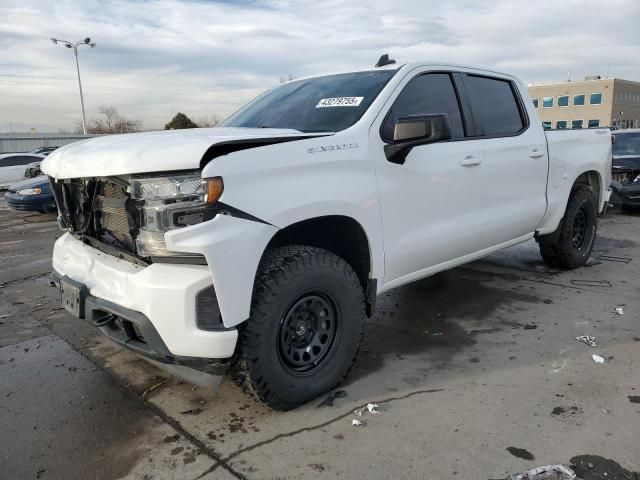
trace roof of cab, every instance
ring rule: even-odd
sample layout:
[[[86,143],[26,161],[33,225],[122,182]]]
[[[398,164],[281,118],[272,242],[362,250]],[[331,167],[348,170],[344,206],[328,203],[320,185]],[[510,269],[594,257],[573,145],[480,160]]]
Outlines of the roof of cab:
[[[453,70],[465,69],[493,75],[498,75],[515,79],[516,77],[507,73],[470,65],[453,64],[444,62],[432,61],[423,61],[419,62],[412,62],[401,64],[391,64],[380,67],[365,67],[353,69],[319,73],[305,76],[293,79],[286,83],[294,82],[302,80],[332,75],[365,72],[373,72],[383,70],[412,70],[416,68],[428,67],[430,66],[440,68],[449,68]]]

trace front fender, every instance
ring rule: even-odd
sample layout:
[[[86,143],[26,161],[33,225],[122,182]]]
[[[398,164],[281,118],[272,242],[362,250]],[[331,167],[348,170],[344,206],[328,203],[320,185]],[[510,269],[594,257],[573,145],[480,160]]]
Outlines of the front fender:
[[[274,225],[219,214],[214,219],[200,224],[171,231],[165,234],[166,247],[172,251],[203,254],[206,258],[212,277],[223,322],[226,327],[233,327],[249,318],[254,281],[259,263],[265,248],[278,229]]]
[[[350,134],[340,133],[330,137],[315,138],[235,152],[215,159],[203,169],[203,177],[222,176],[224,183],[224,191],[220,200],[224,203],[247,213],[278,228],[283,228],[308,219],[331,215],[350,217],[361,225],[369,242],[373,278],[383,278],[384,258],[378,189],[367,137],[354,132]],[[342,148],[329,149],[328,143],[337,145]]]

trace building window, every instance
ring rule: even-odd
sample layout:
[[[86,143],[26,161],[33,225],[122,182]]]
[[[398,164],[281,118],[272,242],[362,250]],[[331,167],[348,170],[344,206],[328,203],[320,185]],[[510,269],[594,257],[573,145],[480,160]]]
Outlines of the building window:
[[[578,95],[574,95],[573,102],[574,106],[583,106],[585,103],[585,96],[584,94],[580,94]]]
[[[538,102],[538,98],[533,98],[533,97],[529,100],[531,100],[535,108],[538,108],[539,103]]]
[[[572,129],[582,129],[583,127],[583,120],[572,120]]]
[[[567,129],[567,121],[563,120],[560,120],[556,122],[556,128],[559,129]]]
[[[589,120],[588,121],[588,128],[594,128],[599,127],[600,124],[599,119],[591,119]]]
[[[565,96],[558,96],[557,101],[558,107],[568,107],[569,103],[569,98],[566,94]]]
[[[552,122],[548,121],[543,121],[542,124],[544,130],[550,130],[552,127]]]
[[[553,97],[543,97],[543,108],[549,108],[553,107]]]
[[[602,93],[592,93],[590,96],[590,104],[593,105],[598,105],[602,104]]]

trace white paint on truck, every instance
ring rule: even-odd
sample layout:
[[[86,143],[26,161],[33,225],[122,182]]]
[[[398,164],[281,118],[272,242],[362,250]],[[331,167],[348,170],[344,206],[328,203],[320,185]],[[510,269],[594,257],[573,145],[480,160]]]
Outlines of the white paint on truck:
[[[349,219],[363,231],[367,258],[365,294],[375,294],[467,262],[537,236],[559,231],[573,191],[581,185],[595,196],[597,212],[603,212],[610,193],[611,143],[609,129],[545,132],[522,82],[502,73],[452,65],[419,63],[351,73],[353,79],[341,86],[339,76],[322,76],[293,81],[268,91],[230,118],[222,128],[153,132],[90,139],[60,148],[45,159],[41,169],[60,185],[92,185],[96,182],[117,182],[131,201],[135,196],[133,185],[137,177],[163,178],[195,170],[202,179],[221,178],[224,184],[217,215],[160,232],[154,241],[173,262],[136,257],[136,247],[130,247],[124,260],[115,261],[89,238],[92,234],[74,227],[56,242],[53,266],[57,274],[87,287],[90,295],[144,314],[173,356],[220,359],[232,357],[237,339],[236,329],[250,320],[256,275],[275,238],[279,247],[301,222],[338,218]],[[198,327],[194,296],[205,285],[213,286],[225,331],[204,331]],[[205,260],[199,265],[186,265],[180,255],[196,255]],[[151,200],[140,197],[135,205],[143,212]],[[351,245],[333,245],[333,251],[350,252]],[[69,221],[69,212],[61,205],[61,215]],[[131,232],[147,229],[142,221]],[[359,92],[357,81],[369,86]],[[272,101],[278,108],[262,107]]]

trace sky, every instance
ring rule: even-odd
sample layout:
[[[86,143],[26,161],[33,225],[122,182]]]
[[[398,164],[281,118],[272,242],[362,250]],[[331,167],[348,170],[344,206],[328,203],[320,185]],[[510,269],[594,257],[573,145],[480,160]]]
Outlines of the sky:
[[[114,105],[125,116],[142,121],[144,129],[159,129],[179,110],[196,119],[215,115],[224,118],[261,92],[279,83],[281,77],[294,77],[373,66],[381,54],[388,53],[401,64],[413,61],[436,61],[486,67],[516,75],[526,83],[562,82],[570,70],[573,80],[596,74],[640,81],[640,0],[368,0],[363,2],[352,0],[238,0],[214,1],[142,0],[136,1],[0,0],[0,132],[19,131],[56,132],[62,130],[73,131],[80,118],[80,104],[73,51],[50,42],[50,36],[75,42],[89,36],[97,48],[80,47],[79,54],[87,118],[97,117],[99,106]]]

